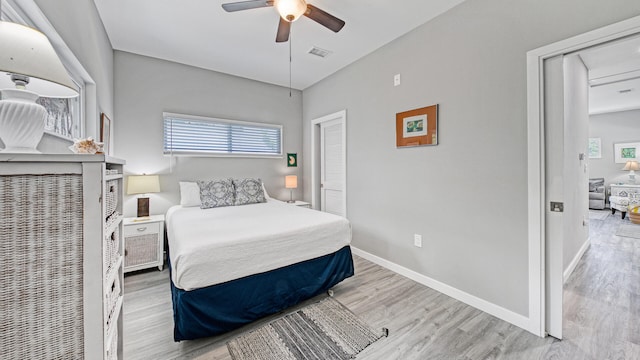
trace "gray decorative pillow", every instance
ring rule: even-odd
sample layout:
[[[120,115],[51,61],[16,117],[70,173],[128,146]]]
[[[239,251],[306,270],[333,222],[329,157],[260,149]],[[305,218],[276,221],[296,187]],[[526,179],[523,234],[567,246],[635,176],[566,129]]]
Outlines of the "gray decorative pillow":
[[[201,208],[204,209],[217,207],[232,206],[234,205],[235,197],[235,193],[232,181],[232,179],[216,179],[218,180],[197,181],[200,191]]]
[[[243,179],[233,179],[236,195],[235,201],[235,205],[241,205],[258,203],[262,203],[266,202],[261,179],[257,178],[245,178]]]

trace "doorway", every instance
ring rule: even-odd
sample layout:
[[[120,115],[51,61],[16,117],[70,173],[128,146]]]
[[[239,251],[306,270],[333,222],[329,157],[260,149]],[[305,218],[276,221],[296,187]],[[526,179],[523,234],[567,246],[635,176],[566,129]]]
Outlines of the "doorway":
[[[557,291],[549,291],[548,286],[553,282],[562,284],[563,274],[563,266],[547,267],[548,263],[563,264],[562,252],[547,251],[548,234],[563,239],[562,230],[575,224],[577,212],[573,214],[561,213],[562,207],[549,202],[547,191],[550,185],[547,170],[547,141],[550,134],[546,129],[548,112],[550,108],[548,93],[555,89],[546,87],[554,82],[552,71],[546,72],[545,62],[555,57],[561,57],[599,45],[640,34],[640,16],[609,26],[531,51],[527,54],[528,90],[528,132],[529,250],[530,298],[529,305],[530,331],[541,336],[547,336],[549,329],[561,329],[558,337],[562,338],[562,293]],[[562,192],[556,202],[560,203],[570,201],[570,197]],[[555,223],[546,221],[551,210],[559,210],[551,215],[557,218]],[[562,184],[563,174],[555,179]],[[564,69],[559,72],[556,76],[564,76]],[[563,247],[562,243],[554,243],[555,247]],[[576,161],[585,161],[576,155]],[[565,155],[563,142],[562,154]]]
[[[347,192],[346,181],[347,177],[346,156],[347,145],[346,138],[346,110],[344,110],[312,120],[311,166],[312,208],[345,217],[347,216]]]

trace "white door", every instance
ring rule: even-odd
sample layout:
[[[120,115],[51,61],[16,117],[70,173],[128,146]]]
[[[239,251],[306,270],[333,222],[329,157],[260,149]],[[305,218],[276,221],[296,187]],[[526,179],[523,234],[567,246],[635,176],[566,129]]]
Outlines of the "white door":
[[[346,205],[344,199],[344,186],[345,172],[344,161],[344,142],[343,123],[343,119],[337,119],[324,122],[320,124],[320,142],[321,146],[320,151],[320,210],[342,216],[346,216]]]
[[[565,56],[561,55],[545,60],[544,66],[545,76],[545,129],[546,195],[547,202],[546,217],[545,272],[546,280],[546,332],[552,336],[562,340],[563,296],[564,274],[579,255],[580,251],[588,240],[588,177],[586,156],[588,139],[588,70],[577,54]],[[563,206],[562,210],[554,211],[551,202],[560,202]]]
[[[564,121],[563,55],[560,55],[544,61],[545,99],[545,164],[546,190],[545,229],[545,308],[545,330],[549,335],[562,340],[562,319],[563,283],[562,279],[563,267],[563,233],[565,213],[559,209],[555,210],[551,208],[551,201],[566,204],[564,190],[564,138],[565,134]]]

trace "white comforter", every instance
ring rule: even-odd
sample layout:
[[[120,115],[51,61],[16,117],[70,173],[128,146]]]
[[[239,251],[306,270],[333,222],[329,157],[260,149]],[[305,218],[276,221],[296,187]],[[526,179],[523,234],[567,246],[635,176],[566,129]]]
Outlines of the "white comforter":
[[[253,274],[260,273],[332,253],[349,244],[351,239],[351,227],[347,219],[327,213],[299,207],[271,199],[266,203],[216,208],[203,210],[197,207],[174,206],[169,209],[166,218],[172,270],[172,279],[176,287],[186,290],[190,290],[218,284]]]

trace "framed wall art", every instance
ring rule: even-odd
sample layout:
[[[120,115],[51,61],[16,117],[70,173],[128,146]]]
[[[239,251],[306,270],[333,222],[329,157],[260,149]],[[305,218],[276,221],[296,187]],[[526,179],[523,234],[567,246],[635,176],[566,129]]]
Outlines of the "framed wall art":
[[[103,153],[110,156],[111,126],[112,128],[111,120],[105,113],[101,113],[100,130],[100,140],[103,144]]]
[[[632,143],[620,143],[614,144],[614,159],[615,163],[625,163],[631,160],[640,160],[640,142],[634,142]]]
[[[589,138],[588,141],[588,157],[591,159],[597,159],[602,158],[601,149],[601,138]]]
[[[287,153],[287,166],[290,167],[297,167],[297,153]]]
[[[438,104],[421,108],[398,113],[396,115],[396,148],[434,145],[438,144],[437,128],[438,124]]]

